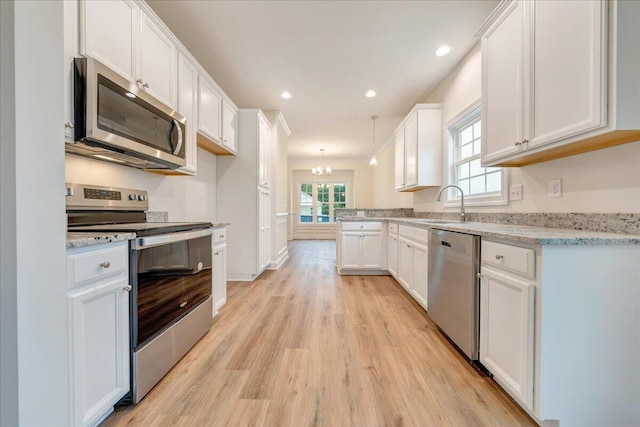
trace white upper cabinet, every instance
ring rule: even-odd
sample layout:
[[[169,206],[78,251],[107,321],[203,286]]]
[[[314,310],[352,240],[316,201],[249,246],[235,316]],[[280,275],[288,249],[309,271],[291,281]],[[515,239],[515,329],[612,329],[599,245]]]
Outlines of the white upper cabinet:
[[[196,130],[195,123],[197,116],[197,105],[198,73],[196,67],[185,55],[179,53],[178,60],[178,112],[187,119],[186,136],[186,165],[179,170],[189,174],[195,174],[197,171],[197,159]]]
[[[95,58],[127,79],[138,83],[141,88],[172,108],[176,108],[177,58],[176,46],[169,37],[136,3],[125,0],[114,1],[82,0],[80,4],[81,54]]]
[[[397,191],[416,191],[426,188],[441,185],[441,131],[442,127],[441,118],[441,104],[418,104],[411,111],[396,130],[395,135],[395,186]]]
[[[234,153],[237,152],[237,112],[230,103],[223,99],[222,102],[222,145]]]
[[[135,72],[136,61],[137,31],[140,11],[137,5],[132,1],[112,1],[80,0],[80,53],[96,59],[131,81],[136,81]]]
[[[202,134],[217,143],[221,142],[221,97],[212,84],[207,78],[201,75],[199,80],[198,125],[198,132]]]
[[[259,140],[259,151],[258,155],[259,161],[259,185],[268,188],[270,185],[270,152],[271,128],[265,117],[263,115],[259,115],[259,132],[258,136]]]
[[[482,39],[483,165],[519,166],[576,154],[640,139],[640,92],[636,78],[640,73],[640,55],[637,50],[637,42],[640,38],[640,3],[631,1],[535,1],[514,0],[501,3],[480,31]]]
[[[145,14],[141,14],[140,23],[139,66],[136,80],[152,95],[167,105],[176,108],[177,59],[177,51],[175,46],[168,36]]]

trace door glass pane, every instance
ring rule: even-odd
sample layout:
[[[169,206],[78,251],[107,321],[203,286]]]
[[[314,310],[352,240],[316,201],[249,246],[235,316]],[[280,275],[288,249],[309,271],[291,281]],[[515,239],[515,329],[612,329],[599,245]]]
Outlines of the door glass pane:
[[[335,213],[335,209],[346,208],[346,184],[342,183],[333,183],[333,195],[334,207],[333,222],[337,222],[337,217]]]
[[[329,188],[330,188],[328,184],[317,184],[317,222],[321,223],[329,222],[329,210],[330,206],[329,201]]]
[[[313,222],[313,184],[307,183],[301,183],[300,186],[300,223],[309,223]]]

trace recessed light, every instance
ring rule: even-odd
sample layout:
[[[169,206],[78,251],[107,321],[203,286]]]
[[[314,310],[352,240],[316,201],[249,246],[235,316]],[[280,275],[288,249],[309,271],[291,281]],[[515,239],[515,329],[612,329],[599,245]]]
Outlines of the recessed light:
[[[282,92],[281,97],[284,99],[291,99],[291,94],[289,92],[285,91],[286,92]]]
[[[368,90],[365,95],[366,97],[371,98],[376,96],[376,92],[373,90]]]
[[[444,56],[448,54],[451,50],[451,49],[449,46],[443,45],[436,50],[436,56]]]
[[[136,98],[136,95],[130,92],[126,92],[125,95],[128,97],[134,99],[132,98]]]

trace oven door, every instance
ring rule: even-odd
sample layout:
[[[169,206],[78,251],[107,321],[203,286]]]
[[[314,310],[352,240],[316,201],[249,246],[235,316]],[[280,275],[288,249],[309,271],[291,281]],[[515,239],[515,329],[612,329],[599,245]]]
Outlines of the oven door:
[[[134,239],[131,244],[132,256],[132,284],[133,288],[131,304],[132,323],[131,327],[132,337],[132,350],[136,350],[151,340],[210,297],[212,290],[212,229],[206,229]]]
[[[185,166],[185,157],[186,119],[171,108],[152,97],[135,83],[130,82],[94,59],[90,58],[76,58],[74,79],[75,140],[111,148],[117,152],[161,162],[173,168]]]

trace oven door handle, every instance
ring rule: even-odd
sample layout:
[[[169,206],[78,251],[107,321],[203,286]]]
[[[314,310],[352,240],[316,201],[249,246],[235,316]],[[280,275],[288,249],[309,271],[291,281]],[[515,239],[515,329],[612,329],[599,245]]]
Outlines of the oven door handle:
[[[201,237],[211,236],[213,232],[211,228],[184,232],[172,233],[154,236],[137,238],[131,241],[131,247],[133,250],[137,250],[174,243],[190,240]]]

